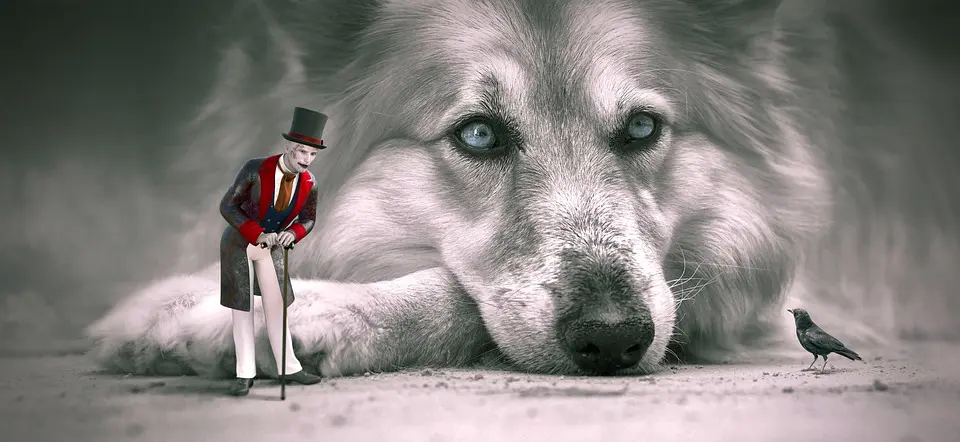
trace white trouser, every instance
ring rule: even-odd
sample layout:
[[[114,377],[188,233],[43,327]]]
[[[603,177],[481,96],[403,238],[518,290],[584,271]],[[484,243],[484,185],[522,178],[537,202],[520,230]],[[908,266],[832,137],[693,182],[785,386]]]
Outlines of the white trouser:
[[[262,248],[257,245],[247,245],[247,260],[249,268],[251,307],[250,311],[232,310],[233,334],[236,352],[236,366],[237,378],[254,378],[256,374],[253,282],[255,270],[259,285],[264,316],[269,342],[276,361],[276,367],[281,368],[281,354],[283,335],[282,315],[284,306],[280,286],[269,248]],[[286,374],[294,374],[303,368],[293,352],[292,340],[288,330],[286,344]]]

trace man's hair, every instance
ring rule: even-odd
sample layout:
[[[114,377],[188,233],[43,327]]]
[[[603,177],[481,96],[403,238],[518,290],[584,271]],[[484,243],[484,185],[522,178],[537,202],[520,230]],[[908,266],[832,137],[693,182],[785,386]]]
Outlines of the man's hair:
[[[300,146],[308,147],[316,149],[315,147],[303,144],[288,140],[284,139],[284,149],[287,150],[292,150]]]

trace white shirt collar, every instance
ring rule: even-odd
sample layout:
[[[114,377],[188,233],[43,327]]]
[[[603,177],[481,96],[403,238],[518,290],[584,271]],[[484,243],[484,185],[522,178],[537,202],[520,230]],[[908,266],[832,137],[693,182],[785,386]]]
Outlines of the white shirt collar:
[[[285,154],[282,154],[279,159],[278,162],[278,166],[280,169],[282,173],[289,174],[294,173],[286,168],[285,161],[284,163]]]

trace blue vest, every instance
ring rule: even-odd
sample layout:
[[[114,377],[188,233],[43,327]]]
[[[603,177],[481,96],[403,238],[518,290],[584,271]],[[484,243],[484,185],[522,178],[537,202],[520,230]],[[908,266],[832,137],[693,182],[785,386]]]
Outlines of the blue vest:
[[[291,196],[290,203],[284,211],[280,212],[277,211],[274,204],[270,204],[266,212],[264,217],[259,224],[263,228],[265,233],[277,233],[284,227],[282,224],[294,209],[294,205],[297,200],[300,189],[300,184],[299,181],[295,184],[294,192]],[[303,179],[305,178],[301,175],[299,179]]]

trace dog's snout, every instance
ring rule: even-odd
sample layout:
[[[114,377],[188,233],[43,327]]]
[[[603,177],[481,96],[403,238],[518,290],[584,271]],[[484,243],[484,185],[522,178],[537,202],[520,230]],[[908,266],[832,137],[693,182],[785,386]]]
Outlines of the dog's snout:
[[[582,369],[588,372],[598,374],[608,374],[618,370],[631,368],[638,364],[653,341],[654,335],[654,326],[648,312],[643,313],[615,321],[606,321],[594,319],[582,319],[571,322],[565,330],[563,340],[575,363]]]
[[[590,374],[604,375],[635,367],[641,361],[654,340],[655,326],[650,312],[628,269],[629,256],[612,244],[593,245],[589,247],[565,250],[561,257],[563,268],[560,287],[554,294],[558,313],[556,325],[560,342],[574,363],[582,370]]]

